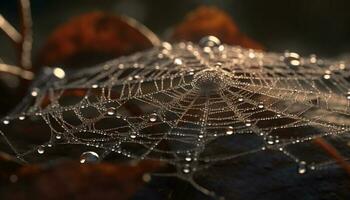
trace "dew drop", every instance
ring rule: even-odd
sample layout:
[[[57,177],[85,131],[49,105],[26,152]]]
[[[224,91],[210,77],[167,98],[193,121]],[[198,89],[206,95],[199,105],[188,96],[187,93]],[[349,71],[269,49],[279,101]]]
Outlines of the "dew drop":
[[[157,114],[156,113],[152,113],[150,116],[149,120],[150,122],[154,122],[157,121]]]
[[[98,85],[96,84],[94,84],[90,87],[94,88],[98,88]]]
[[[111,116],[115,114],[115,108],[113,107],[111,107],[107,109],[107,115]]]
[[[331,76],[332,75],[326,74],[322,77],[327,80],[331,78]]]
[[[233,133],[233,127],[231,126],[229,126],[226,131],[227,136],[228,135],[232,135]]]
[[[245,99],[242,98],[239,98],[238,101],[241,102]]]
[[[33,90],[31,92],[31,96],[35,97],[38,96],[40,90],[37,88],[33,88]]]
[[[132,134],[131,133],[130,138],[135,139],[136,137],[136,135]]]
[[[87,151],[87,152],[82,153],[80,157],[80,163],[95,163],[99,161],[99,155],[95,152],[91,151]]]
[[[300,55],[294,52],[287,52],[285,53],[284,62],[288,65],[294,67],[299,66],[301,64],[300,59]]]
[[[220,46],[221,42],[217,37],[213,36],[205,36],[207,37],[203,37],[201,40],[200,38],[199,45],[204,48],[207,47],[216,47]]]
[[[190,157],[187,157],[186,156],[185,161],[189,162],[192,161],[192,158]]]
[[[183,62],[180,58],[176,58],[175,60],[174,58],[174,64],[178,65],[182,65],[183,63]]]
[[[40,154],[44,154],[45,150],[43,146],[39,146],[41,147],[38,147],[37,152]]]
[[[171,50],[172,49],[172,45],[170,43],[166,42],[162,42],[161,46],[165,49],[167,50]]]
[[[266,140],[267,144],[272,145],[276,142],[275,141],[273,137],[274,136],[268,136]]]
[[[65,71],[61,68],[58,67],[53,69],[53,73],[57,78],[62,79],[65,77]]]
[[[142,77],[140,75],[136,75],[135,74],[134,79],[140,79]]]
[[[263,107],[264,109],[264,106],[262,102],[261,101],[258,105],[258,108],[262,109]]]
[[[249,52],[248,57],[252,59],[256,57],[256,54],[253,52]]]
[[[192,171],[188,168],[183,168],[182,172],[186,174],[190,173]]]
[[[315,64],[317,62],[317,58],[315,54],[311,54],[313,55],[310,55],[310,63],[311,63]]]
[[[300,61],[298,60],[291,60],[290,63],[292,66],[299,66],[300,65]]]
[[[250,120],[247,120],[245,124],[245,126],[250,127],[252,125]]]
[[[314,163],[311,163],[309,167],[311,170],[316,170],[316,167]]]
[[[306,168],[306,162],[304,161],[300,161],[298,167],[298,173],[301,174],[305,174],[307,169]]]
[[[58,140],[59,140],[63,137],[59,134],[58,134],[54,137]]]
[[[3,124],[7,125],[11,122],[7,119],[5,119],[4,121],[3,119]]]
[[[19,115],[19,120],[24,120],[25,118],[24,114],[23,116],[22,114],[20,117]]]

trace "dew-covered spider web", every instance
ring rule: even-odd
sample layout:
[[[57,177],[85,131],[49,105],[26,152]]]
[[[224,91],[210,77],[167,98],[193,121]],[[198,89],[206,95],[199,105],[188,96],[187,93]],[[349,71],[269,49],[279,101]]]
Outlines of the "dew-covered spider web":
[[[126,57],[120,58],[95,67],[68,73],[59,68],[47,70],[36,81],[24,101],[9,115],[3,119],[1,127],[1,149],[12,154],[24,162],[44,162],[64,158],[80,159],[80,162],[91,162],[118,157],[139,160],[147,159],[161,161],[172,166],[173,170],[163,176],[175,176],[187,181],[199,190],[208,195],[215,196],[213,192],[201,186],[193,179],[194,175],[211,165],[262,152],[278,152],[296,163],[296,172],[303,174],[310,170],[316,170],[336,166],[334,161],[323,151],[311,142],[315,139],[321,137],[338,149],[347,160],[350,155],[348,143],[350,124],[350,96],[349,67],[346,62],[320,59],[313,55],[304,58],[293,52],[270,53],[221,44],[215,37],[205,37],[198,45],[190,42],[173,44],[165,43],[158,47]]]

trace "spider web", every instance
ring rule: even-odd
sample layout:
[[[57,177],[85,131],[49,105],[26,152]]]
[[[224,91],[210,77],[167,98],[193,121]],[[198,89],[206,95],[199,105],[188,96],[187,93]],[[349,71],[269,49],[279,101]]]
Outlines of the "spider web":
[[[140,160],[145,159],[162,161],[174,167],[174,171],[166,175],[175,176],[187,181],[207,195],[216,196],[213,192],[197,184],[193,178],[194,174],[213,164],[264,151],[278,151],[298,164],[298,172],[302,174],[309,170],[316,170],[336,166],[330,157],[310,142],[316,138],[322,137],[338,149],[347,160],[350,154],[348,144],[350,119],[349,105],[350,99],[349,68],[345,62],[320,59],[313,55],[309,57],[301,57],[295,52],[270,53],[221,44],[216,38],[210,36],[203,39],[198,45],[190,42],[174,44],[164,43],[160,46],[140,53],[110,61],[96,67],[65,74],[63,70],[59,68],[44,70],[43,75],[37,79],[26,98],[12,113],[4,118],[0,134],[2,140],[1,149],[14,155],[24,162],[45,162],[65,157],[78,159],[82,162],[92,162],[104,159],[111,159],[117,155],[130,159]]]

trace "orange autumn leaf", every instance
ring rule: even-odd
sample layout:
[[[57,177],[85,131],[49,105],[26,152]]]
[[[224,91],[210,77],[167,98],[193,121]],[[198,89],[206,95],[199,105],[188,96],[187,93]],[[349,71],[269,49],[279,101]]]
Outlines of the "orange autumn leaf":
[[[64,65],[77,67],[82,66],[90,66],[119,56],[126,55],[149,48],[159,43],[159,39],[148,29],[131,18],[117,16],[100,12],[93,12],[75,17],[55,30],[49,37],[46,43],[40,52],[38,59],[37,65],[42,66]]]

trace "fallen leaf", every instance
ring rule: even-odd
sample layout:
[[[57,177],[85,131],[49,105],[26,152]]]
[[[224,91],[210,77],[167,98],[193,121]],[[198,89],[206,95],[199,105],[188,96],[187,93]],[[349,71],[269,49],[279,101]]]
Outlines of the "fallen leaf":
[[[37,63],[38,66],[59,66],[84,67],[93,65],[114,58],[124,55],[126,55],[149,48],[159,43],[157,36],[148,29],[136,21],[130,18],[117,16],[100,12],[93,12],[75,17],[63,25],[57,28],[49,37],[46,43],[40,52]]]

